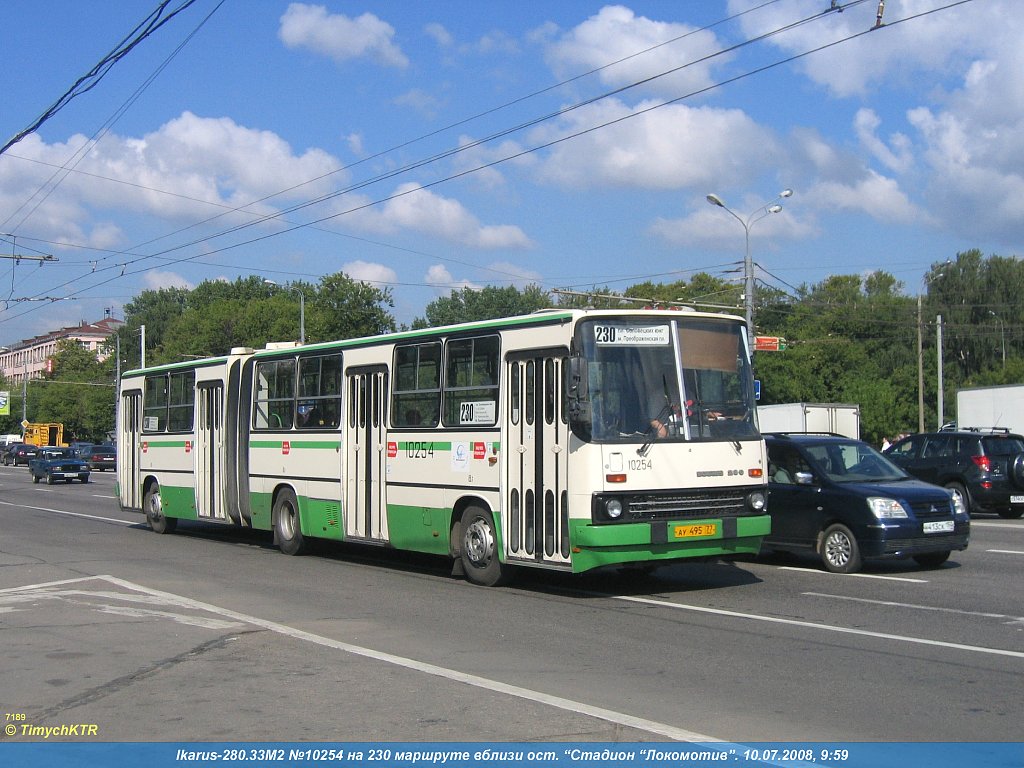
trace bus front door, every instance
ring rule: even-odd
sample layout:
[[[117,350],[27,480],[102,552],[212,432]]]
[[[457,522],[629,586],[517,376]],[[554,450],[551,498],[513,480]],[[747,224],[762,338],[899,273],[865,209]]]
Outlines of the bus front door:
[[[385,406],[387,399],[387,373],[384,367],[350,369],[346,372],[345,465],[344,512],[346,537],[372,541],[386,541],[388,537],[385,498],[384,468],[386,459]]]
[[[506,552],[511,560],[530,561],[569,565],[570,559],[566,481],[568,461],[568,429],[561,392],[566,351],[559,349],[509,355],[506,363],[509,386],[507,393],[507,446],[504,450],[507,484],[504,490],[503,519]]]

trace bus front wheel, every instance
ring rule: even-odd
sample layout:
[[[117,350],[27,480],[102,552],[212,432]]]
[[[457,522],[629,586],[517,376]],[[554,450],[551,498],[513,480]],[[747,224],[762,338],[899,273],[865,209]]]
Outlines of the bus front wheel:
[[[282,553],[289,555],[300,555],[307,549],[307,542],[301,531],[301,527],[297,500],[294,492],[289,489],[284,489],[278,495],[273,508],[273,515],[275,535],[279,547]]]
[[[155,533],[164,534],[173,532],[177,525],[177,518],[168,518],[162,512],[162,506],[159,487],[158,483],[153,483],[146,491],[143,504],[147,520],[151,528]]]
[[[460,556],[466,578],[472,583],[484,586],[497,586],[507,582],[509,575],[509,569],[502,566],[498,554],[496,530],[492,514],[487,510],[476,506],[467,508],[463,515],[461,525]]]

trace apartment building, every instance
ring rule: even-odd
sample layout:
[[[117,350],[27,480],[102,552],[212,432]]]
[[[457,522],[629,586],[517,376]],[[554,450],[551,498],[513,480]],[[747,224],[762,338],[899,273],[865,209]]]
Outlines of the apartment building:
[[[108,316],[101,320],[93,323],[82,322],[79,326],[66,327],[32,338],[20,341],[7,347],[0,347],[0,371],[8,382],[20,382],[26,379],[41,378],[47,370],[48,361],[55,354],[58,342],[67,339],[74,340],[97,355],[98,360],[103,358],[102,347],[107,338],[123,325],[123,321]]]

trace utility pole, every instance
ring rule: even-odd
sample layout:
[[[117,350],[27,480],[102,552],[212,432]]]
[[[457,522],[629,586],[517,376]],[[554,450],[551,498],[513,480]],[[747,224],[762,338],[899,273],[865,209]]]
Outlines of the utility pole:
[[[925,430],[924,401],[924,378],[923,355],[923,333],[922,310],[922,298],[920,293],[917,298],[917,344],[918,366],[918,432],[922,434]]]

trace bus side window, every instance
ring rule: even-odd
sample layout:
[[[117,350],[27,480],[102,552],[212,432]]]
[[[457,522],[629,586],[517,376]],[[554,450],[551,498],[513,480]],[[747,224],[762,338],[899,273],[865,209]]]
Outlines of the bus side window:
[[[400,345],[395,347],[393,368],[394,372],[391,411],[392,426],[397,428],[422,426],[427,427],[436,427],[438,423],[440,403],[441,342],[430,342],[421,344]]]

